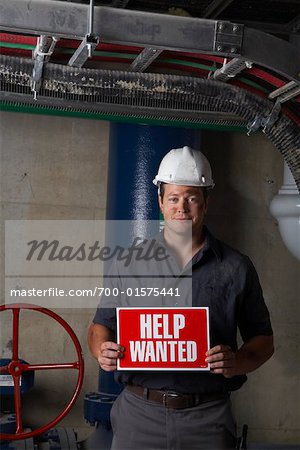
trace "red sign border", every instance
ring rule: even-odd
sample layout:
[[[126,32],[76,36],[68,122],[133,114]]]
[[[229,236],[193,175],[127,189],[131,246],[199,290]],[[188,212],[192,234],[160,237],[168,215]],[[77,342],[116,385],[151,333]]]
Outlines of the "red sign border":
[[[158,307],[160,308],[152,307],[154,308],[148,307],[116,307],[117,325],[117,343],[119,343],[119,311],[128,310],[154,310],[152,311],[159,310],[170,310],[170,309],[174,310],[178,309],[179,310],[206,310],[206,318],[207,340],[208,350],[210,347],[210,336],[209,311],[209,307]],[[161,372],[170,371],[199,371],[204,372],[202,371],[209,372],[210,370],[210,365],[211,364],[207,363],[207,367],[200,367],[186,368],[162,367],[158,368],[148,367],[141,368],[141,367],[136,368],[132,367],[120,367],[120,359],[117,359],[117,370],[121,371],[125,370],[136,371],[157,371]]]

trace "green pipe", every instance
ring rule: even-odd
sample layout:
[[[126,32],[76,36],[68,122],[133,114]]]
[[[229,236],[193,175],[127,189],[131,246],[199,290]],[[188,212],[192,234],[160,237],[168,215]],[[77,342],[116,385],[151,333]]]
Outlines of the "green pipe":
[[[26,44],[15,43],[5,42],[0,41],[0,50],[3,46],[3,48],[13,48],[29,50],[34,50],[35,48],[35,46],[34,45]]]
[[[70,110],[62,108],[43,106],[37,106],[18,102],[0,101],[0,110],[12,112],[17,112],[57,116],[73,117],[116,122],[135,123],[141,123],[141,122],[153,125],[161,125],[179,127],[213,130],[237,132],[246,132],[246,127],[242,125],[224,125],[195,123],[187,121],[183,121],[182,119],[150,118],[135,116],[118,115],[113,113],[108,113]]]

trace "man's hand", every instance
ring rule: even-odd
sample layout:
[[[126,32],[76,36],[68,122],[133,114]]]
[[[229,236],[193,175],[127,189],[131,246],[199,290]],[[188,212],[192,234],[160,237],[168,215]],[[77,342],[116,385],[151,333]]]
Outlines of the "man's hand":
[[[230,346],[224,345],[217,345],[209,350],[206,354],[207,357],[206,360],[210,364],[211,372],[215,374],[221,374],[227,378],[233,377],[235,375],[236,363],[236,355],[232,350]]]
[[[115,337],[113,331],[102,325],[96,324],[91,324],[88,335],[88,343],[91,353],[98,362],[102,369],[109,372],[114,371],[117,367],[117,359],[123,357],[125,349],[123,346],[119,345],[114,341]]]
[[[230,378],[236,375],[242,375],[254,371],[270,358],[274,351],[273,340],[273,336],[258,335],[253,337],[247,341],[235,352],[233,352],[230,346],[224,345],[218,345],[210,349],[206,354],[206,361],[210,363],[211,372],[215,374],[222,374],[225,378]]]
[[[101,368],[106,371],[110,372],[116,370],[117,366],[117,359],[123,358],[125,350],[123,346],[111,341],[106,341],[101,344],[98,356],[98,362]]]

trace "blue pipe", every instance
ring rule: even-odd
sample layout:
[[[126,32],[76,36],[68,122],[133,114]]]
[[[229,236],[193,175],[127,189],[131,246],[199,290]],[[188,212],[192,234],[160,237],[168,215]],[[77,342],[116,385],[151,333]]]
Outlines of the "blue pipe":
[[[157,191],[152,181],[156,174],[162,157],[172,148],[177,148],[187,145],[198,148],[200,144],[200,134],[199,130],[158,126],[117,123],[110,123],[110,141],[108,171],[107,210],[106,220],[159,220],[159,210],[157,202]]]

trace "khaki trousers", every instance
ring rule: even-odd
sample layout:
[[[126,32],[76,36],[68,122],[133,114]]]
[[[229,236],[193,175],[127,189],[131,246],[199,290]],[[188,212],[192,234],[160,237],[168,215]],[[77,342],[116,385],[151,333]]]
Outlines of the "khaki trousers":
[[[231,409],[230,399],[225,399],[204,403],[193,408],[177,409],[166,408],[159,404],[144,399],[129,391],[124,389],[113,405],[111,413],[111,422],[113,430],[113,440],[111,450],[192,450],[234,450],[236,445],[236,428]]]

